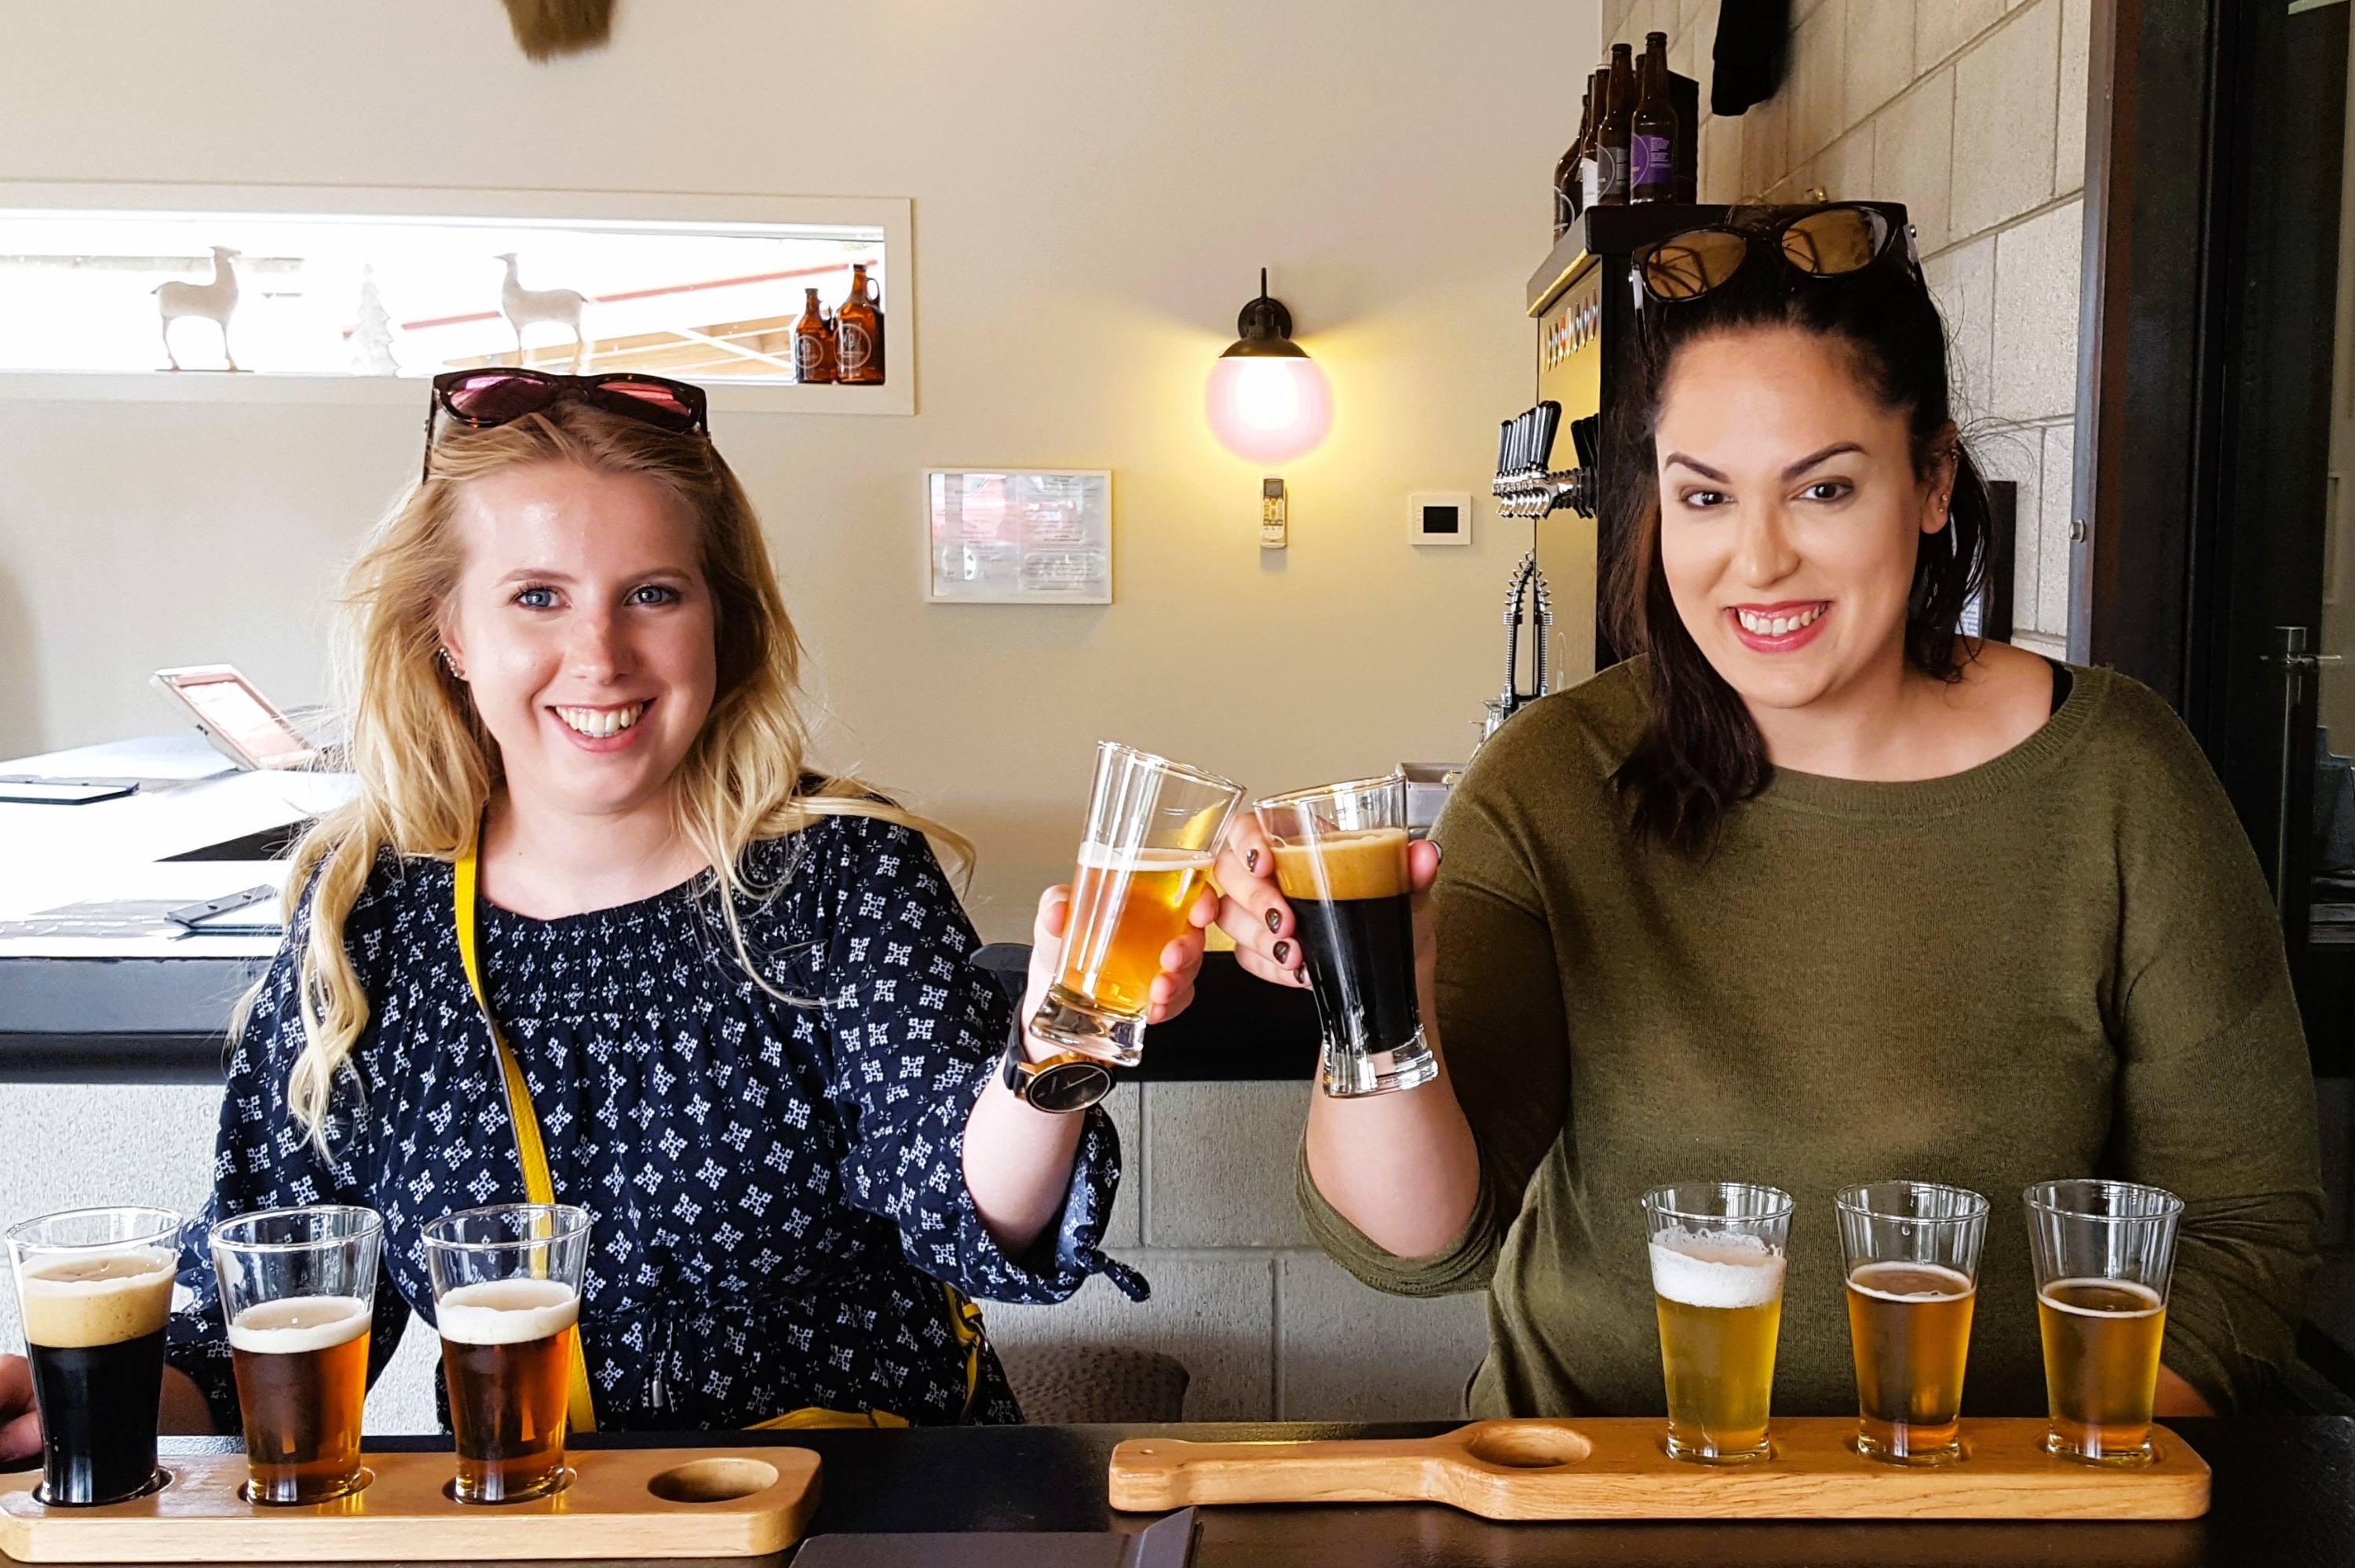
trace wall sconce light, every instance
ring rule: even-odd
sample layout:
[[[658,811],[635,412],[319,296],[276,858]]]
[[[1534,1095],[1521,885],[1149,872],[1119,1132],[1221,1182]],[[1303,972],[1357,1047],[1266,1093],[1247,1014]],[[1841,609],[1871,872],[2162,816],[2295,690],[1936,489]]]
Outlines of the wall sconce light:
[[[1333,415],[1331,390],[1323,372],[1291,338],[1292,322],[1288,310],[1266,292],[1266,270],[1263,268],[1260,296],[1244,305],[1238,318],[1239,337],[1216,361],[1208,384],[1206,405],[1210,426],[1223,445],[1238,457],[1262,463],[1280,463],[1315,450],[1329,432]]]

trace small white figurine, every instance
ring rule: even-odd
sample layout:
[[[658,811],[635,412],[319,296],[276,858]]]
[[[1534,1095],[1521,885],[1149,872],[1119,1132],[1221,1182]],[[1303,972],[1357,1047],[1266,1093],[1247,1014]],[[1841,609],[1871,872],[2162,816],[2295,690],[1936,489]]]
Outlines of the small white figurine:
[[[154,291],[157,299],[163,335],[171,370],[182,370],[172,344],[169,328],[176,320],[190,316],[214,321],[219,330],[228,370],[239,371],[229,344],[229,323],[239,304],[240,293],[234,263],[240,252],[231,248],[212,248],[213,277],[205,283],[172,280],[158,286]]]
[[[586,346],[581,325],[585,296],[568,289],[528,290],[520,284],[516,253],[500,253],[496,259],[506,263],[506,275],[501,296],[502,311],[516,335],[518,366],[524,363],[523,331],[528,324],[554,323],[568,325],[574,338],[571,372],[579,373]]]

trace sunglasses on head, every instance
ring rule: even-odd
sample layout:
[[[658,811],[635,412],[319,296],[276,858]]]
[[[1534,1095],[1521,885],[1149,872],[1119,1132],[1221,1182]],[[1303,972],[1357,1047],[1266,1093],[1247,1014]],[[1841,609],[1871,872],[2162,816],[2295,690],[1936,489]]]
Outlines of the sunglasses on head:
[[[1697,299],[1724,285],[1763,250],[1773,254],[1785,267],[1814,279],[1830,279],[1860,272],[1893,250],[1898,229],[1884,213],[1860,205],[1840,204],[1813,208],[1766,228],[1711,226],[1683,231],[1637,248],[1632,257],[1639,308],[1646,297],[1667,304]],[[1903,234],[1906,260],[1918,279],[1921,272],[1909,228]]]
[[[474,430],[494,428],[549,408],[559,401],[574,400],[677,433],[698,431],[709,438],[706,394],[700,387],[663,377],[623,372],[584,376],[558,375],[524,368],[487,367],[442,373],[433,378],[426,430],[426,454],[421,478],[429,476],[437,418],[444,416]]]

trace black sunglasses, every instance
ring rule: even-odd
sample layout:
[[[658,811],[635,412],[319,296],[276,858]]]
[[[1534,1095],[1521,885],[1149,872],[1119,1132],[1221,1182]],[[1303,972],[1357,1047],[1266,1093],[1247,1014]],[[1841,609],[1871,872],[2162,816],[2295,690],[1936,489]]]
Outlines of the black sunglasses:
[[[1761,250],[1768,250],[1786,267],[1810,278],[1828,279],[1859,273],[1894,250],[1899,229],[1882,212],[1861,205],[1839,204],[1806,210],[1779,223],[1764,227],[1709,226],[1683,231],[1637,248],[1632,258],[1639,309],[1646,297],[1667,304],[1698,299],[1728,282]],[[1922,276],[1910,229],[1903,230],[1905,258],[1916,280]]]
[[[433,378],[426,429],[426,451],[420,482],[429,475],[437,418],[443,415],[475,430],[495,428],[570,398],[677,433],[699,432],[709,439],[706,393],[698,386],[663,377],[623,372],[584,376],[559,375],[517,367],[487,367],[442,373]]]

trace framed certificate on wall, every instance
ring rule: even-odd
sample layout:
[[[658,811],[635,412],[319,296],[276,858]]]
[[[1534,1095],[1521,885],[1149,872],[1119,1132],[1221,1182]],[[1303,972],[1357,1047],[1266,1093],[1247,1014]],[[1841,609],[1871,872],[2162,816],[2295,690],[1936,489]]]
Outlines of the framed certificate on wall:
[[[928,556],[927,600],[937,603],[1103,605],[1112,603],[1110,471],[1005,469],[927,470],[925,497]]]

